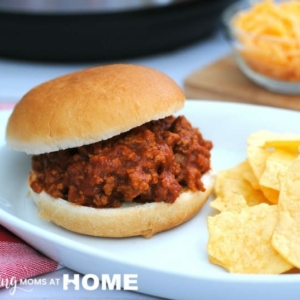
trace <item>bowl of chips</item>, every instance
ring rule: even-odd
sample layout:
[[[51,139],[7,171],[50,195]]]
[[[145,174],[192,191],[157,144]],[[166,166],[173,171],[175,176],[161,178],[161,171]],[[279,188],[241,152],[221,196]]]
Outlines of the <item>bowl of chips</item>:
[[[232,46],[234,55],[238,66],[242,72],[251,80],[262,87],[274,92],[286,94],[300,94],[300,2],[295,0],[287,1],[264,0],[248,2],[243,1],[235,3],[225,10],[222,17],[227,36]]]

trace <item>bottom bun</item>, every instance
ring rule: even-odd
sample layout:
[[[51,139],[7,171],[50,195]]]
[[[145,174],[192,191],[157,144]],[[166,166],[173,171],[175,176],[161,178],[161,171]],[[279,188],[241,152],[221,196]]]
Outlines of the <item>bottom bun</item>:
[[[201,208],[208,198],[212,191],[214,183],[214,177],[211,171],[203,175],[202,180],[206,189],[204,192],[199,191],[195,192],[187,191],[182,192],[173,204],[163,202],[139,204],[140,203],[124,203],[120,208],[113,208],[99,209],[81,206],[74,204],[62,199],[55,199],[45,192],[35,193],[30,187],[30,192],[33,199],[38,206],[40,218],[54,223],[71,231],[88,235],[106,237],[115,237],[117,238],[141,235],[148,238],[159,232],[167,230],[179,225],[192,218]]]

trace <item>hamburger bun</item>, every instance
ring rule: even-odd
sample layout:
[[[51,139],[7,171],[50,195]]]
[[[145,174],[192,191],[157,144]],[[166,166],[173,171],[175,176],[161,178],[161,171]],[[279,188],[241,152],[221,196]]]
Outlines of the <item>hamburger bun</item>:
[[[29,187],[31,195],[38,207],[40,218],[54,223],[71,231],[83,234],[95,236],[121,238],[119,237],[142,236],[149,238],[159,232],[167,230],[177,226],[187,221],[197,214],[210,195],[212,191],[214,183],[214,176],[211,171],[203,175],[202,180],[206,188],[205,192],[198,191],[194,192],[187,190],[183,191],[173,204],[162,202],[158,203],[154,202],[142,204],[134,203],[125,203],[119,208],[112,208],[98,209],[76,205],[62,199],[55,199],[44,192],[36,193]]]
[[[26,94],[16,106],[7,124],[6,137],[7,146],[14,150],[36,155],[87,145],[111,138],[150,121],[167,117],[172,115],[184,106],[185,97],[180,87],[168,76],[156,70],[141,66],[121,64],[116,64],[91,68],[62,76],[44,83],[34,88]],[[190,219],[198,212],[211,193],[214,182],[214,177],[211,172],[206,172],[202,178],[206,190],[194,192],[184,188],[174,203],[156,202],[142,204],[134,203],[124,203],[118,208],[94,208],[75,204],[60,198],[53,198],[44,191],[36,194],[30,186],[36,175],[33,169],[29,176],[28,184],[30,193],[38,207],[40,217],[74,232],[95,236],[110,237],[124,237],[141,235],[149,238],[154,234],[177,226]]]
[[[11,149],[25,152],[29,154],[38,154],[85,145],[110,138],[152,120],[156,120],[171,115],[184,107],[185,97],[179,86],[170,78],[161,72],[147,67],[122,64],[116,64],[91,68],[62,76],[42,84],[29,91],[16,106],[10,118],[7,126],[6,137],[7,146]]]

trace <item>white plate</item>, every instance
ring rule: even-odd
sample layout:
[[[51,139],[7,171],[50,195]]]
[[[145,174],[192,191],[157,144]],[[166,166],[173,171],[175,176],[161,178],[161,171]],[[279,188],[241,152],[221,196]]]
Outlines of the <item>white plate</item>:
[[[138,274],[137,284],[140,292],[173,299],[226,299],[292,299],[296,294],[300,295],[300,274],[276,275],[246,275],[230,274],[221,268],[209,263],[207,258],[206,247],[208,236],[206,225],[206,217],[213,212],[207,204],[198,215],[188,222],[172,230],[158,234],[150,239],[140,237],[121,239],[97,238],[76,234],[39,219],[36,206],[27,195],[26,181],[30,166],[30,157],[24,154],[8,151],[4,144],[4,130],[9,112],[0,112],[0,122],[1,126],[0,141],[0,216],[1,224],[48,256],[71,269],[84,274],[97,274],[101,279],[101,274]],[[262,129],[278,132],[292,132],[300,134],[300,112],[257,106],[207,101],[197,101],[189,100],[181,114],[185,114],[195,127],[199,127],[204,137],[214,142],[214,149],[212,155],[213,168],[217,171],[232,166],[245,158],[246,139],[250,133]]]

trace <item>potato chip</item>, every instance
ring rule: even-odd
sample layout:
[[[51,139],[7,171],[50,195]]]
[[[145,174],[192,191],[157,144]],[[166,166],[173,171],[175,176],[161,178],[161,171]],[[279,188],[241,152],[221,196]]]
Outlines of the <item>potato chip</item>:
[[[211,202],[210,201],[210,206],[221,212],[224,211],[241,212],[244,208],[248,207],[247,203],[245,199],[242,195],[237,194],[235,194],[230,197],[230,198],[227,199],[227,198],[218,197]]]
[[[209,261],[224,268],[233,273],[278,274],[290,272],[296,268],[300,268],[300,142],[300,136],[295,134],[279,134],[266,131],[259,131],[249,135],[246,160],[231,168],[220,172],[217,176],[215,191],[216,197],[209,205],[219,211],[218,215],[208,217],[208,224],[209,238],[207,246]]]
[[[294,153],[285,150],[279,149],[275,149],[269,156],[267,159],[265,169],[259,180],[259,184],[263,186],[271,188],[279,191],[280,189],[280,185],[279,181],[278,176],[280,172],[282,173],[286,171],[290,164],[296,159],[297,155]]]
[[[278,203],[278,198],[279,194],[278,190],[263,186],[260,183],[260,179],[265,170],[267,161],[269,157],[272,153],[264,149],[254,146],[248,146],[247,149],[248,159],[249,165],[250,165],[254,175],[256,176],[252,178],[253,181],[252,186],[257,186],[268,200],[270,202],[274,204]]]
[[[259,147],[253,146],[248,146],[247,149],[247,153],[248,161],[255,176],[255,177],[259,180],[264,171],[266,166],[266,162],[271,153],[265,149]]]
[[[251,206],[256,205],[262,203],[268,203],[268,201],[265,197],[260,190],[255,190],[248,181],[244,179],[243,174],[247,172],[252,172],[250,167],[247,161],[241,163],[230,169],[223,170],[218,173],[216,177],[215,188],[215,192],[217,197],[221,197],[225,200],[230,200],[233,195],[239,195],[243,196],[246,201],[247,205]]]
[[[258,192],[262,194],[262,197],[266,200],[262,201],[260,199],[262,198],[258,199],[259,198],[255,199],[260,203],[255,203],[257,204],[265,202],[268,203],[277,204],[278,200],[279,192],[275,190],[265,187],[260,185],[258,180],[254,175],[252,171],[250,171],[243,174],[243,178],[250,183],[251,186]]]
[[[239,180],[241,176],[241,174],[243,174],[246,169],[246,164],[247,163],[243,162],[229,169],[222,170],[217,173],[215,185],[215,191],[218,195],[219,194],[226,188],[224,182],[224,180],[228,179]]]
[[[281,187],[278,205],[279,215],[279,220],[274,232],[272,240],[273,247],[287,260],[296,267],[300,268],[300,158],[297,158],[290,166],[285,173],[279,175],[279,179],[281,183]]]
[[[216,258],[209,255],[208,258],[209,256],[209,261],[212,263],[217,265],[221,265],[222,267],[222,263],[216,259]]]
[[[252,170],[250,168],[250,170],[244,173],[243,174],[243,178],[251,185],[253,189],[258,190],[259,190],[261,186],[259,184],[258,180],[255,176]],[[249,166],[249,163],[248,164]]]
[[[250,146],[260,147],[264,147],[266,141],[274,140],[278,139],[278,134],[264,130],[259,130],[261,131],[257,131],[249,135],[248,139],[247,140],[247,144]]]
[[[277,204],[278,203],[279,191],[266,187],[262,186],[261,185],[260,189],[263,194],[268,201],[273,204]]]
[[[247,144],[250,146],[253,146],[265,148],[280,148],[288,150],[292,152],[299,152],[298,147],[299,149],[300,143],[300,135],[291,133],[282,133],[282,134],[266,131],[262,130],[264,131],[258,131],[250,135],[247,140]]]
[[[288,271],[294,267],[278,254],[271,245],[271,241],[274,230],[278,220],[278,210],[277,205],[269,205],[264,203],[243,209],[240,213],[232,212],[223,212],[213,217],[208,217],[208,222],[209,240],[207,245],[207,249],[210,261],[223,267],[233,273],[256,274],[279,274]]]

